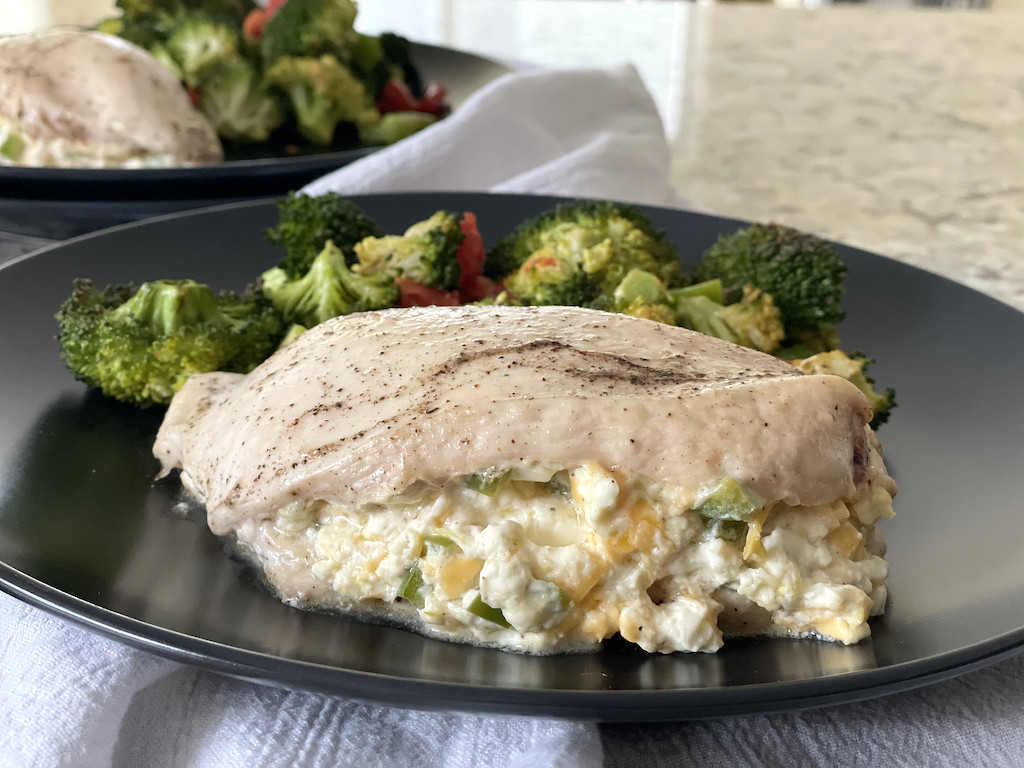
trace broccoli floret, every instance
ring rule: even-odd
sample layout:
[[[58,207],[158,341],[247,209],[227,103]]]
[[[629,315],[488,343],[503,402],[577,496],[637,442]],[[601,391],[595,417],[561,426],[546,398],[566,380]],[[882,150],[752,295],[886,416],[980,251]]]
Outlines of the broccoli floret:
[[[262,274],[262,290],[288,321],[309,328],[333,317],[354,312],[382,309],[394,306],[400,295],[393,278],[386,274],[373,275],[357,274],[348,267],[343,252],[329,240],[321,253],[315,258],[308,272],[298,279],[291,279],[283,269],[275,267]]]
[[[171,31],[174,25],[175,16],[166,14],[138,15],[130,15],[126,13],[122,16],[104,19],[95,26],[96,31],[118,36],[152,53],[155,48],[163,45]]]
[[[279,265],[290,280],[300,277],[308,271],[315,257],[322,251],[329,239],[344,253],[349,264],[355,261],[354,246],[366,237],[378,237],[384,234],[362,209],[350,200],[336,193],[331,192],[314,196],[293,192],[278,202],[279,226],[266,230],[265,236],[271,243],[283,246],[287,255]]]
[[[527,259],[519,269],[505,279],[505,284],[517,304],[537,306],[542,305],[590,306],[600,294],[600,286],[578,264],[557,254],[552,250],[539,250]]]
[[[219,63],[237,60],[240,56],[240,35],[236,27],[200,13],[186,13],[176,20],[165,42],[160,47],[177,66],[179,76],[187,85],[196,86],[213,66]]]
[[[214,293],[208,286],[189,280],[160,280],[142,284],[136,292],[132,286],[113,286],[101,291],[90,280],[76,280],[74,290],[57,314],[61,355],[76,378],[112,397],[142,405],[166,403],[192,374],[217,370],[248,372],[275,349],[285,328],[281,317],[257,291]]]
[[[458,288],[461,272],[457,254],[465,236],[460,227],[460,216],[441,209],[427,219],[412,225],[401,235],[366,238],[356,245],[354,250],[358,263],[355,268],[364,275],[386,275],[393,279],[402,276],[436,289],[447,291]]]
[[[887,421],[896,404],[895,389],[889,388],[880,392],[876,390],[874,379],[866,375],[865,371],[874,360],[860,353],[847,354],[840,350],[836,349],[814,355],[805,359],[792,361],[797,368],[807,374],[834,374],[846,379],[858,387],[867,398],[873,410],[873,417],[869,425],[875,429]]]
[[[571,204],[561,205],[524,222],[509,235],[502,238],[488,254],[485,266],[486,276],[496,279],[505,278],[519,270],[532,255],[542,251],[553,253],[557,258],[574,263],[595,283],[598,292],[609,296],[630,269],[637,268],[654,274],[668,286],[680,285],[683,281],[682,268],[678,253],[662,231],[656,230],[649,219],[635,207],[602,201],[578,201]]]
[[[218,62],[203,79],[199,88],[200,96],[199,107],[215,128],[220,137],[242,142],[264,142],[284,120],[285,110],[280,100],[266,88],[254,66],[242,59],[228,62]]]
[[[304,57],[280,57],[266,72],[267,81],[281,88],[287,95],[295,115],[298,130],[311,143],[323,146],[331,145],[339,123],[352,123],[358,128],[378,122],[380,115],[363,83],[333,55],[325,54],[318,58]]]
[[[382,114],[380,120],[375,123],[366,125],[359,130],[360,141],[365,146],[389,145],[408,137],[437,121],[437,116],[428,113],[411,111],[398,111]]]
[[[782,314],[783,323],[790,337],[808,333],[822,340],[843,319],[842,300],[846,267],[836,249],[828,242],[816,236],[774,224],[754,224],[730,234],[722,236],[704,254],[695,271],[699,280],[721,279],[728,293],[749,284],[771,295]]]
[[[351,57],[351,51],[358,42],[358,35],[353,28],[357,13],[357,6],[350,0],[289,0],[267,21],[261,36],[261,54],[265,64],[270,65],[283,57],[316,57],[329,53],[347,63]]]
[[[834,325],[826,324],[815,330],[800,330],[786,334],[785,347],[776,352],[777,356],[792,359],[801,358],[840,348],[839,335]]]
[[[775,305],[771,295],[749,285],[744,286],[742,298],[738,301],[726,304],[712,297],[716,294],[721,295],[721,284],[715,281],[672,291],[677,325],[770,354],[776,351],[785,335],[780,311]]]
[[[402,79],[416,98],[421,97],[424,91],[423,84],[419,71],[411,57],[411,46],[407,39],[397,34],[384,32],[379,37],[384,61],[387,66],[388,77],[393,77],[397,75]],[[382,87],[387,78],[379,83]]]
[[[613,292],[611,308],[620,313],[673,325],[676,323],[673,297],[659,278],[652,273],[633,268],[629,271]]]

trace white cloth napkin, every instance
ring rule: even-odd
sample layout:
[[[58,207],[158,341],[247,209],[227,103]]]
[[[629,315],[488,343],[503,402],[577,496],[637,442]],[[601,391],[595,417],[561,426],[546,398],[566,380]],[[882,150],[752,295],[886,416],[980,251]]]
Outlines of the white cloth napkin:
[[[0,768],[88,768],[92,766],[207,767],[411,766],[568,768],[601,764],[601,745],[596,726],[540,719],[412,712],[311,694],[290,692],[226,678],[164,660],[93,633],[0,594]],[[512,74],[479,91],[444,122],[308,185],[307,192],[334,190],[347,194],[404,190],[485,190],[616,198],[640,203],[671,204],[678,201],[668,180],[669,155],[663,128],[652,99],[633,68]]]
[[[311,195],[332,191],[348,194],[427,190],[526,193],[612,199],[656,205],[678,205],[682,203],[669,181],[670,156],[662,123],[652,98],[634,68],[625,66],[609,70],[597,69],[523,72],[506,75],[472,95],[452,116],[399,143],[311,182],[303,190]]]

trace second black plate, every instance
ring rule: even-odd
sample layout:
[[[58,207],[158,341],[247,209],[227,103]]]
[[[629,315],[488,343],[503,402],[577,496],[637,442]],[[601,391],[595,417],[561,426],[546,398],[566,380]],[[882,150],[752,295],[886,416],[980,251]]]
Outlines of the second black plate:
[[[0,167],[0,231],[59,240],[129,221],[231,201],[276,196],[298,188],[320,176],[378,150],[374,147],[288,155],[276,146],[229,147],[226,162],[194,168],[142,169],[69,169],[21,167]],[[454,110],[480,88],[512,70],[503,63],[449,48],[413,43],[412,54],[424,80],[445,84]]]

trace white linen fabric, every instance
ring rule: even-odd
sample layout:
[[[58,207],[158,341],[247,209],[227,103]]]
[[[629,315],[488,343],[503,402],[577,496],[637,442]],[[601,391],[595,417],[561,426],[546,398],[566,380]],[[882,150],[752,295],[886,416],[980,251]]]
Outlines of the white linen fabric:
[[[1024,764],[1024,654],[956,678],[911,691],[855,703],[806,711],[736,717],[667,725],[616,725],[603,727],[604,768],[787,768],[794,766],[901,768],[1021,768]]]
[[[587,768],[601,763],[600,741],[593,725],[539,719],[406,710],[307,693],[293,692],[225,677],[165,660],[99,635],[0,593],[0,765],[4,768],[304,768],[401,766],[411,768]]]
[[[478,91],[450,117],[397,144],[309,183],[303,191],[312,194],[334,191],[349,194],[427,190],[442,191],[483,191],[605,198],[657,205],[678,205],[682,202],[669,181],[670,156],[661,120],[651,96],[633,67],[626,66],[609,70],[572,70],[523,72],[506,75]]]

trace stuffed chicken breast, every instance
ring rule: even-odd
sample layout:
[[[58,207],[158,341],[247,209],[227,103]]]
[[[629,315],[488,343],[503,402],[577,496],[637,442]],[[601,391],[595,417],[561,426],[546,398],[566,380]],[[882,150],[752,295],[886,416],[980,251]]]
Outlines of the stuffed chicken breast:
[[[112,35],[75,29],[60,29],[0,39],[0,165],[106,168],[142,168],[187,166],[219,161],[224,156],[215,129],[193,105],[176,76],[144,50]]]
[[[337,609],[399,623],[432,636],[536,653],[589,649],[616,633],[650,651],[715,651],[727,635],[757,634],[820,637],[851,644],[869,635],[868,618],[884,609],[887,566],[876,520],[892,515],[893,482],[883,467],[866,400],[857,388],[840,377],[805,375],[784,361],[686,330],[632,317],[577,308],[464,306],[390,310],[337,317],[308,331],[248,375],[208,373],[191,378],[172,401],[153,450],[166,469],[180,468],[183,484],[205,503],[212,532],[233,538],[259,565],[280,597],[293,605]]]

